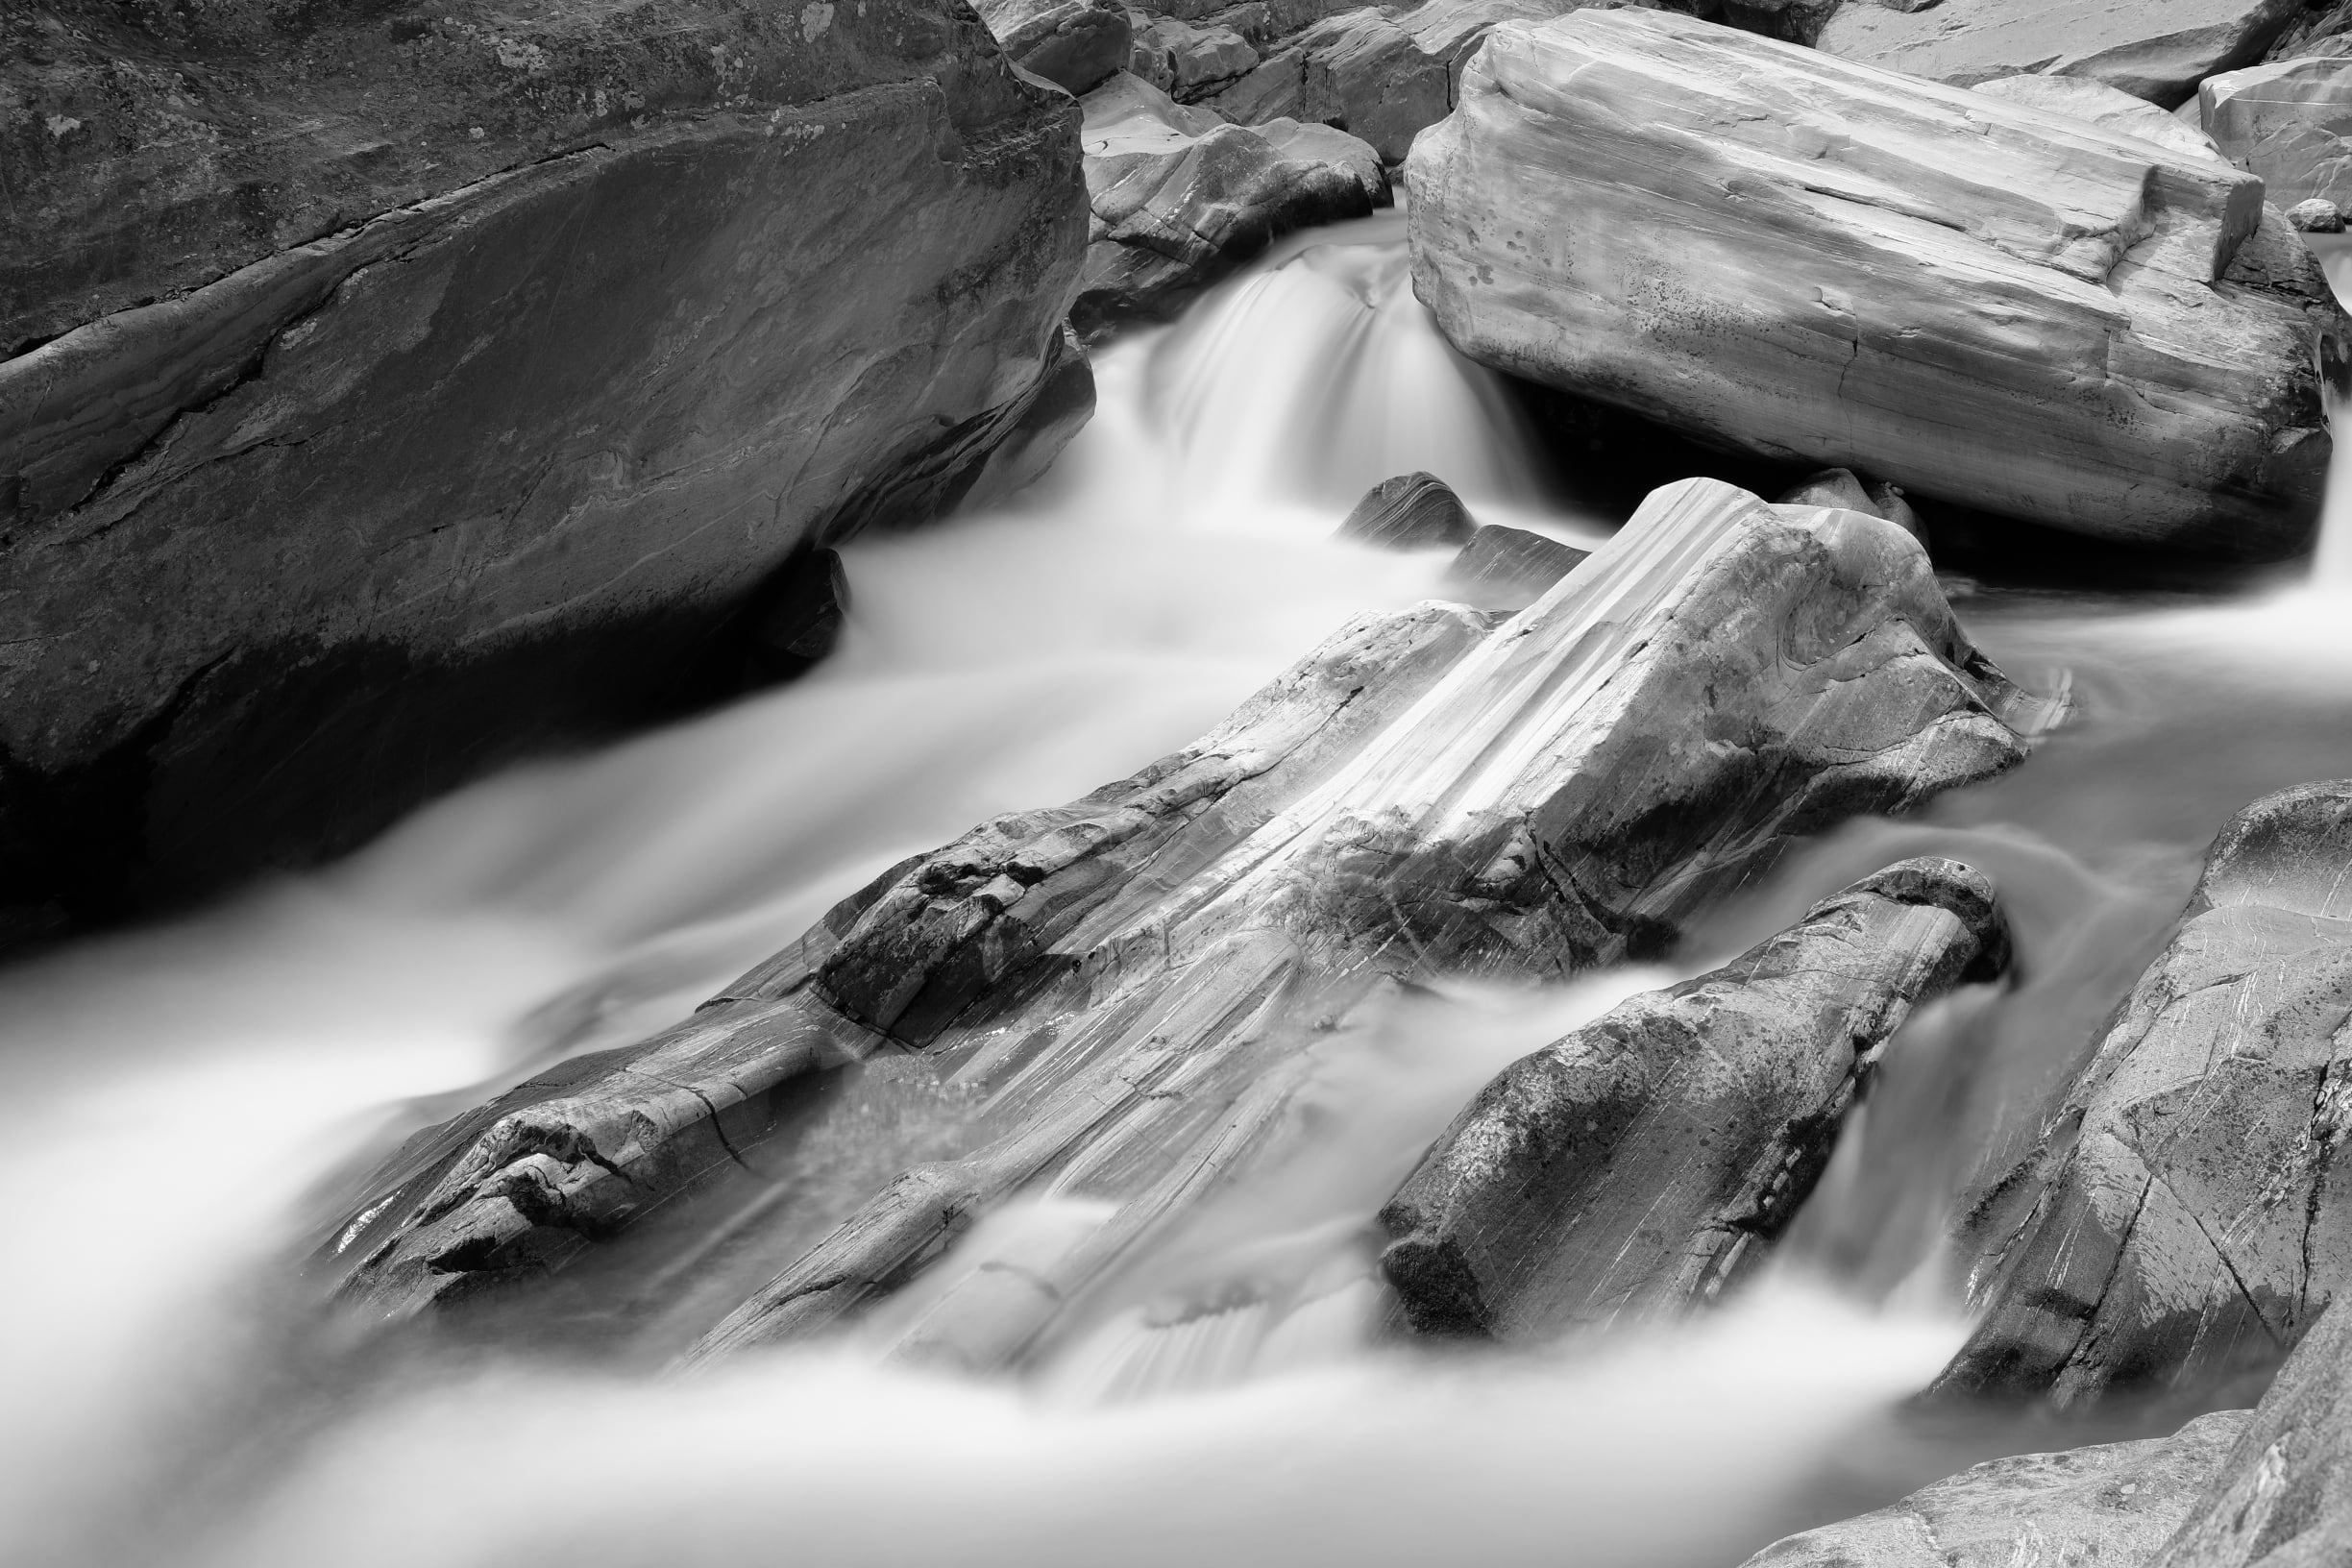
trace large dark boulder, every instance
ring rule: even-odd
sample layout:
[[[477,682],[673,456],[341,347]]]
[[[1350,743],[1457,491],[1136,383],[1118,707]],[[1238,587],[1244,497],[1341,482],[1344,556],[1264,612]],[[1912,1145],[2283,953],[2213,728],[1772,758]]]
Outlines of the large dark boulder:
[[[0,844],[14,843],[5,899],[101,917],[346,846],[422,796],[508,755],[688,701],[716,637],[740,626],[769,575],[861,525],[924,516],[953,498],[1023,418],[1053,363],[1086,233],[1075,106],[1012,71],[970,12],[946,0],[774,7],[709,0],[653,9],[404,1],[291,8],[247,0],[171,10],[64,1],[0,11],[0,180],[12,201],[0,256]]]

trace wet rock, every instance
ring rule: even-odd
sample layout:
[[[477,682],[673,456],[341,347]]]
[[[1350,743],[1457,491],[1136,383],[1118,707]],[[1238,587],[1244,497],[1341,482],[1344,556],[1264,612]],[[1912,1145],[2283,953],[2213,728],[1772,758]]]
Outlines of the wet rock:
[[[2179,103],[2207,76],[2253,62],[2302,10],[2295,0],[2146,0],[2121,7],[2095,0],[1946,0],[1932,6],[1896,7],[1866,0],[1849,0],[1831,16],[1814,42],[1825,52],[1960,86],[2024,72],[2088,78],[2168,109]]]
[[[2248,269],[2266,225],[2259,183],[2212,159],[1662,12],[1587,10],[1537,26],[1506,23],[1470,61],[1456,114],[1420,137],[1407,170],[1415,287],[1454,344],[1478,360],[1659,420],[1699,438],[1773,459],[1864,469],[1920,496],[2112,539],[2240,559],[2286,556],[2310,543],[2329,448],[2315,367],[2318,339],[2347,331],[2316,270]]]
[[[2285,208],[2317,198],[2339,206],[2352,202],[2352,58],[2294,60],[2258,65],[2207,79],[2195,93],[2200,124],[2230,160],[2263,178],[2271,202]]]
[[[1484,608],[1516,610],[1533,602],[1588,557],[1589,552],[1528,530],[1496,525],[1481,526],[1450,565],[1441,591]]]
[[[2031,74],[1997,78],[1974,84],[1972,90],[2021,105],[2083,120],[2115,132],[2152,140],[2181,156],[2220,158],[2220,152],[2196,125],[2164,111],[2146,100],[2085,77]]]
[[[1134,43],[1134,27],[1126,9],[1111,0],[983,0],[976,8],[1004,50],[1021,67],[1081,96],[1127,65]]]
[[[2334,233],[2343,232],[2344,222],[2342,211],[2334,203],[2322,198],[2314,198],[2294,205],[2287,212],[2288,221],[2299,232]]]
[[[1383,548],[1404,551],[1464,545],[1471,539],[1476,526],[1467,509],[1445,483],[1425,471],[1385,479],[1365,494],[1340,526],[1336,536]]]
[[[1243,37],[1223,26],[1197,27],[1170,15],[1144,16],[1136,30],[1127,70],[1181,102],[1194,102],[1257,67],[1258,53]]]
[[[1903,861],[1819,903],[1796,924],[1718,969],[1667,991],[1642,995],[1503,1071],[1460,1114],[1380,1213],[1389,1239],[1381,1265],[1416,1332],[1516,1339],[1541,1338],[1575,1326],[1641,1320],[1707,1301],[1759,1262],[1825,1167],[1843,1119],[1890,1038],[1913,1008],[1965,978],[1992,979],[2006,962],[2007,941],[1989,879],[1955,861]]]
[[[1092,205],[1090,249],[1072,321],[1090,334],[1123,321],[1163,317],[1292,228],[1365,215],[1390,196],[1377,154],[1361,140],[1328,127],[1279,119],[1249,129],[1225,123],[1210,110],[1184,107],[1132,74],[1122,73],[1086,99],[1086,176]]]
[[[288,34],[280,7],[231,0],[152,15],[94,5],[8,8],[0,19],[0,93],[39,135],[0,137],[0,175],[13,205],[0,264],[0,601],[12,656],[0,663],[0,807],[42,856],[0,866],[0,886],[56,893],[83,919],[105,919],[348,846],[421,798],[498,760],[674,711],[758,585],[794,554],[877,519],[919,519],[951,498],[1036,402],[1085,243],[1075,106],[1013,73],[966,9],[926,0],[793,9],[696,0],[661,12],[544,7],[524,20],[472,4],[328,9]]]
[[[2170,1540],[2149,1557],[2149,1568],[2318,1568],[2352,1560],[2352,1312],[2340,1309],[2326,1312],[2287,1361]]]
[[[1753,1556],[1742,1568],[2019,1568],[2025,1564],[2063,1564],[2070,1568],[2146,1568],[2199,1498],[2254,1415],[2234,1409],[2199,1416],[2169,1436],[1994,1459],[1921,1489],[1889,1507],[1789,1537]]]
[[[1006,816],[892,870],[674,1031],[570,1068],[421,1139],[358,1198],[327,1264],[349,1297],[389,1316],[556,1268],[752,1149],[792,1079],[884,1047],[919,1055],[973,1106],[968,1154],[909,1168],[713,1331],[702,1354],[818,1332],[917,1276],[976,1216],[1050,1180],[1056,1195],[1101,1206],[1054,1259],[1024,1258],[1034,1287],[1008,1294],[993,1276],[935,1301],[906,1348],[983,1366],[1017,1360],[1151,1230],[1184,1212],[1279,1132],[1318,1041],[1418,981],[1451,974],[1539,979],[1661,949],[1712,893],[1752,875],[1793,839],[1860,812],[1897,811],[2016,763],[2055,710],[2011,686],[1967,645],[1916,543],[1877,518],[1773,506],[1727,485],[1696,479],[1660,490],[1601,553],[1507,623],[1447,603],[1359,620],[1194,746],[1068,806]]]
[[[1899,488],[1877,479],[1864,480],[1849,469],[1838,468],[1812,475],[1776,499],[1778,504],[1839,507],[1866,512],[1898,524],[1924,546],[1928,542],[1925,527],[1902,496]]]
[[[2344,1027],[2352,1001],[2352,783],[2323,783],[2284,791],[2246,807],[2218,837],[2175,935],[2138,983],[2031,1152],[1993,1186],[1962,1229],[1979,1326],[1939,1383],[1947,1390],[2031,1395],[2076,1407],[2121,1392],[2193,1391],[2266,1371],[2301,1337],[2352,1268],[2352,1166],[2338,1158],[2352,1119]]]

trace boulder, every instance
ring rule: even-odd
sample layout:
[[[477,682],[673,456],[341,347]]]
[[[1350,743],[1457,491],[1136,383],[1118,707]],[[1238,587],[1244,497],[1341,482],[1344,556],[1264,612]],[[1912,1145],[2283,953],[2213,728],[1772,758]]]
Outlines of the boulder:
[[[2201,83],[2195,95],[2200,124],[2228,159],[2264,179],[2270,201],[2287,208],[2317,197],[2340,207],[2352,201],[2352,58],[2289,60],[2224,73]]]
[[[1014,73],[967,9],[939,0],[798,8],[692,0],[661,11],[395,3],[291,14],[261,0],[157,11],[63,0],[0,12],[0,95],[13,118],[0,157],[12,212],[0,245],[0,843],[31,846],[0,867],[0,885],[100,920],[346,847],[422,797],[497,761],[671,710],[771,573],[873,519],[919,519],[948,502],[1027,414],[1053,359],[1085,241],[1075,105]]]
[[[1865,480],[1849,469],[1837,468],[1812,475],[1777,498],[1778,504],[1844,507],[1879,516],[1902,527],[1924,546],[1928,542],[1924,525],[1904,499],[1899,488],[1877,479]]]
[[[1122,73],[1086,98],[1085,172],[1092,207],[1090,244],[1072,318],[1082,331],[1095,333],[1123,321],[1163,318],[1290,229],[1367,214],[1389,200],[1388,184],[1376,152],[1356,137],[1324,126],[1281,119],[1249,128],[1227,124],[1212,110],[1183,107],[1133,74]]]
[[[2232,1409],[2200,1416],[2168,1436],[1993,1459],[1921,1489],[1886,1508],[1786,1538],[1754,1555],[1742,1568],[2145,1568],[2196,1503],[2252,1419],[2252,1412]]]
[[[1480,526],[1451,563],[1441,588],[1444,593],[1487,609],[1519,609],[1535,600],[1589,556],[1589,552],[1525,529],[1497,525]]]
[[[2303,9],[2298,0],[2139,0],[2122,7],[2106,0],[1947,0],[1925,6],[1891,6],[1873,0],[1846,0],[1813,40],[1824,52],[1920,77],[1963,86],[2026,72],[2087,78],[2168,109],[2179,103],[2207,76],[2254,62]]]
[[[1923,858],[1895,865],[1813,907],[1797,923],[1719,968],[1667,991],[1641,995],[1501,1072],[1459,1115],[1379,1214],[1389,1238],[1381,1264],[1415,1332],[1522,1340],[1548,1337],[1574,1327],[1642,1321],[1709,1301],[1761,1260],[1825,1169],[1842,1124],[1888,1041],[1915,1007],[1966,978],[1993,979],[2007,962],[2007,941],[1989,879],[1957,862]]]
[[[2340,1309],[2326,1313],[2289,1359],[2169,1540],[2148,1557],[2148,1568],[2329,1568],[2352,1559],[2352,1313]]]
[[[2176,933],[2137,984],[2028,1155],[1993,1184],[1961,1229],[1978,1326],[1938,1384],[1948,1390],[2032,1396],[2073,1407],[2122,1393],[2197,1393],[2234,1377],[2262,1377],[2295,1343],[2344,1282],[2352,1262],[2352,1164],[2336,1164],[2352,1120],[2346,1089],[2352,972],[2352,781],[2300,786],[2250,804],[2218,836]]]
[[[1504,24],[1470,61],[1456,114],[1418,140],[1406,171],[1414,286],[1455,346],[1482,362],[1657,420],[1711,443],[1782,461],[1865,469],[1915,494],[2101,537],[2232,558],[2284,557],[2310,544],[2329,450],[2315,351],[2347,332],[2322,275],[2251,176],[2147,140],[1662,12],[1585,10],[1541,25]]]
[[[1340,526],[1336,536],[1385,549],[1411,550],[1463,546],[1471,540],[1476,526],[1467,509],[1447,484],[1424,471],[1385,479],[1365,494]]]
[[[2222,157],[2211,137],[2180,115],[2164,111],[2148,101],[2085,77],[2028,74],[1997,78],[1972,85],[1975,91],[2024,106],[2090,122],[2109,130],[2155,141],[2182,157]]]
[[[1209,100],[1221,111],[1239,123],[1254,124],[1284,116],[1334,125],[1366,140],[1387,164],[1402,162],[1420,130],[1443,118],[1451,108],[1450,76],[1445,59],[1426,52],[1399,23],[1380,12],[1364,8],[1317,22],[1267,56],[1251,73]]]
[[[1209,95],[1223,84],[1247,74],[1259,64],[1258,53],[1242,36],[1221,25],[1198,27],[1170,16],[1143,15],[1135,28],[1132,51],[1126,69],[1181,102],[1188,103]]]
[[[1127,9],[1112,0],[982,0],[976,8],[1006,54],[1023,68],[1081,96],[1128,65],[1134,42],[1134,28]]]
[[[2331,233],[2341,233],[2345,225],[2342,210],[2334,203],[2323,198],[2313,198],[2296,204],[2286,211],[2288,220],[2298,232]]]
[[[1066,807],[1010,815],[892,870],[678,1026],[645,1043],[573,1063],[420,1138],[359,1190],[322,1264],[349,1299],[392,1317],[562,1268],[649,1212],[679,1225],[699,1184],[782,1158],[765,1144],[797,1078],[886,1048],[930,1066],[970,1117],[957,1154],[911,1164],[713,1329],[698,1356],[806,1335],[853,1315],[922,1271],[974,1216],[1039,1190],[1093,1206],[1041,1257],[1025,1242],[1019,1291],[993,1270],[947,1287],[906,1333],[907,1351],[996,1366],[1027,1355],[1134,1247],[1282,1137],[1317,1041],[1444,975],[1531,982],[1665,948],[1711,894],[1752,876],[1794,838],[1858,813],[1898,810],[2015,764],[2055,710],[2009,684],[1966,643],[1916,542],[1882,521],[1849,511],[1773,507],[1725,484],[1695,479],[1659,490],[1594,559],[1507,623],[1448,603],[1360,619],[1194,746]]]

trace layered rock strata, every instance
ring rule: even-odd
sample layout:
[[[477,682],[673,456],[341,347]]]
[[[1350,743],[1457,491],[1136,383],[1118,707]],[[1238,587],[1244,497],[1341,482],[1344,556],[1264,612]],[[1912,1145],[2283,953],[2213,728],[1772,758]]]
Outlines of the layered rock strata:
[[[1990,881],[1958,862],[1927,859],[1895,865],[1813,907],[1799,922],[1719,968],[1670,990],[1640,996],[1500,1073],[1454,1121],[1379,1215],[1389,1238],[1381,1265],[1416,1332],[1517,1340],[1660,1316],[1710,1300],[1759,1262],[1825,1169],[1843,1121],[1890,1038],[1916,1006],[1967,978],[1992,980],[2006,965],[2008,944]]]
[[[1435,476],[1419,471],[1386,479],[1365,494],[1341,524],[1336,536],[1380,548],[1405,550],[1464,546],[1471,542],[1477,525],[1455,492]]]
[[[1711,442],[1776,459],[1867,470],[1917,495],[2112,539],[2246,559],[2290,554],[2310,542],[2329,449],[2316,369],[2322,337],[2341,341],[2343,319],[2309,256],[2250,175],[2095,126],[1659,12],[1626,9],[1498,28],[1467,68],[1456,115],[1421,137],[1407,167],[1415,287],[1458,348],[1484,363],[1630,409]]]
[[[2031,1152],[1994,1185],[1963,1229],[1967,1249],[1979,1258],[1969,1286],[1983,1313],[1968,1344],[1940,1381],[1949,1390],[2030,1394],[2073,1407],[2119,1393],[2210,1388],[2234,1376],[2261,1376],[2293,1346],[2343,1285],[2352,1262],[2352,1205],[2339,1153],[2352,1121],[2345,1024],[2352,1016],[2352,782],[2287,790],[2250,805],[2218,837],[2174,937],[2139,982]]]
[[[1789,839],[1858,812],[1897,810],[2015,763],[2054,710],[2008,684],[1968,647],[1914,541],[1880,520],[1849,512],[1775,507],[1710,480],[1659,491],[1608,548],[1507,623],[1442,603],[1359,621],[1188,749],[1069,806],[1001,819],[891,871],[675,1029],[644,1044],[576,1064],[422,1138],[375,1182],[330,1253],[347,1296],[393,1316],[499,1282],[545,1274],[753,1145],[793,1077],[879,1049],[917,1053],[975,1104],[970,1154],[907,1170],[716,1331],[704,1353],[808,1334],[856,1312],[919,1272],[977,1215],[1024,1191],[1099,1202],[1098,1219],[1012,1284],[999,1269],[949,1293],[917,1339],[969,1365],[1017,1358],[1141,1237],[1191,1205],[1271,1136],[1318,1040],[1404,983],[1452,974],[1540,979],[1663,947],[1709,893],[1770,861]]]
[[[928,0],[780,9],[701,0],[663,11],[413,4],[292,15],[257,0],[142,12],[62,0],[0,19],[0,80],[16,127],[0,144],[12,218],[0,241],[0,842],[21,846],[6,879],[96,915],[344,845],[428,792],[515,750],[674,703],[712,641],[796,554],[867,523],[936,511],[1026,417],[1056,358],[1086,234],[1074,105],[1013,72],[967,9]]]
[[[1533,602],[1588,557],[1589,552],[1531,531],[1499,525],[1481,525],[1450,564],[1442,585],[1444,593],[1483,608],[1516,610]]]

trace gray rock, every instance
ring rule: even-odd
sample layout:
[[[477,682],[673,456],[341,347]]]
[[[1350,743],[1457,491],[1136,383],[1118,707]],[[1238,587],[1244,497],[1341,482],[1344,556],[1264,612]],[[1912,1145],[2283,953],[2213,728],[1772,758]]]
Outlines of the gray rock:
[[[1255,124],[1284,116],[1334,125],[1366,140],[1387,164],[1403,161],[1419,131],[1444,117],[1451,108],[1449,70],[1444,59],[1427,52],[1400,24],[1378,11],[1357,10],[1315,23],[1263,61],[1253,72],[1210,100],[1219,110],[1239,123]]]
[[[2199,86],[2195,99],[2202,127],[2229,159],[2264,179],[2270,201],[2284,208],[2318,198],[2340,207],[2352,201],[2352,58],[2294,60],[2258,65],[2210,78]]]
[[[1138,13],[1127,69],[1150,85],[1188,104],[1209,95],[1221,85],[1247,74],[1259,64],[1258,53],[1242,36],[1220,25],[1198,27],[1170,16]]]
[[[1878,479],[1864,480],[1849,469],[1837,468],[1812,475],[1777,498],[1776,504],[1841,507],[1869,513],[1898,524],[1924,546],[1928,543],[1925,527],[1898,487]]]
[[[2288,221],[2299,232],[2334,233],[2342,232],[2345,225],[2342,210],[2326,198],[2313,198],[2296,204],[2287,210]]]
[[[2352,334],[2313,263],[2267,257],[2260,184],[2225,165],[1975,93],[1914,80],[1663,12],[1585,10],[1550,22],[1498,27],[1467,67],[1457,113],[1417,140],[1406,172],[1415,288],[1455,346],[1480,361],[1657,419],[1711,442],[1780,460],[1867,469],[1909,492],[2101,537],[2236,558],[2283,557],[2309,546],[2329,448],[2316,372],[2318,338]]]
[[[2198,126],[2159,109],[2148,101],[2087,77],[2031,74],[2002,77],[1973,84],[1972,90],[2021,105],[2091,122],[2105,129],[2155,141],[2180,156],[2220,158],[2219,150]]]
[[[1441,591],[1483,608],[1518,610],[1534,601],[1589,556],[1589,552],[1528,530],[1495,525],[1481,525],[1451,564]]]
[[[1961,86],[2025,72],[2088,78],[2168,109],[2179,103],[2207,76],[2254,62],[2302,9],[2296,0],[2138,0],[2125,7],[2100,0],[1956,0],[1907,10],[1850,0],[1832,15],[1814,41],[1824,52]]]
[[[1338,527],[1338,537],[1392,550],[1413,550],[1464,545],[1471,540],[1476,524],[1454,491],[1432,474],[1417,472],[1384,480],[1366,493]]]
[[[2344,1282],[2352,1262],[2352,1165],[2338,1163],[2351,1118],[2343,1028],[2352,994],[2352,782],[2285,790],[2246,807],[2217,838],[2177,932],[2140,980],[2028,1156],[1993,1185],[1962,1229],[1979,1326],[1940,1382],[1944,1389],[2031,1395],[2076,1407],[2121,1392],[2188,1391],[2264,1372],[2295,1343]]]
[[[951,1286],[906,1334],[905,1351],[985,1367],[1018,1360],[1135,1245],[1280,1134],[1316,1041],[1418,981],[1448,974],[1534,980],[1660,949],[1713,893],[1754,874],[1793,839],[1856,813],[1897,811],[2016,763],[2055,710],[2008,683],[1966,644],[1916,543],[1877,518],[1770,505],[1726,485],[1697,479],[1659,490],[1601,553],[1507,624],[1454,604],[1359,620],[1194,746],[1068,806],[1004,817],[890,871],[674,1029],[640,1045],[573,1064],[420,1139],[359,1196],[326,1265],[350,1298],[391,1317],[562,1267],[654,1206],[666,1213],[767,1134],[794,1079],[888,1045],[918,1055],[972,1102],[969,1153],[909,1168],[740,1307],[698,1354],[807,1335],[850,1315],[923,1268],[972,1217],[1043,1183],[1108,1207],[1010,1284],[1000,1269]]]
[[[2199,1416],[2169,1436],[1994,1459],[1921,1489],[1887,1508],[1789,1537],[1756,1554],[1742,1568],[2145,1568],[2196,1503],[2254,1416],[2252,1411],[2231,1410]]]
[[[1415,1331],[1518,1340],[1548,1336],[1573,1327],[1641,1321],[1708,1301],[1759,1262],[1825,1167],[1841,1124],[1885,1044],[1914,1007],[1965,978],[1993,979],[2007,962],[2007,939],[1989,879],[1957,862],[1923,858],[1892,866],[1815,906],[1797,923],[1720,968],[1667,991],[1642,995],[1503,1071],[1458,1115],[1379,1215],[1390,1238],[1381,1263]]]
[[[1134,28],[1128,11],[1114,0],[983,0],[975,7],[1007,54],[1023,68],[1081,96],[1128,65],[1134,43]]]
[[[1082,331],[1093,333],[1121,321],[1163,317],[1286,232],[1308,225],[1364,215],[1390,199],[1386,177],[1373,149],[1356,137],[1328,127],[1280,119],[1247,128],[1225,123],[1210,110],[1185,108],[1132,74],[1121,73],[1086,99],[1086,176],[1092,204],[1090,250],[1072,318]]]
[[[38,135],[0,138],[12,216],[0,247],[0,845],[35,845],[40,863],[0,865],[0,887],[49,884],[98,915],[134,908],[345,847],[429,794],[505,757],[660,713],[778,565],[873,518],[918,519],[950,501],[1038,396],[1085,243],[1075,106],[1016,76],[965,8],[929,0],[796,10],[697,0],[662,12],[539,7],[525,19],[468,1],[324,11],[288,34],[280,6],[234,0],[145,19],[78,3],[0,9],[0,94]]]

